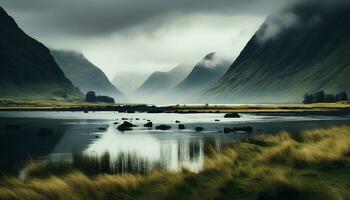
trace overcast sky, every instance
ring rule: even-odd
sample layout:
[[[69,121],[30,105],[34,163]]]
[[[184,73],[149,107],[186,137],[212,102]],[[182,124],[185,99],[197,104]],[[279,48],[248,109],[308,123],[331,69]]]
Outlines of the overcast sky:
[[[150,73],[156,70],[166,71],[183,62],[197,62],[208,53],[215,51],[232,60],[237,56],[250,38],[260,26],[268,15],[282,8],[289,0],[0,0],[1,4],[15,19],[25,32],[51,48],[59,49],[76,50],[81,52],[92,62],[98,66],[111,78],[117,73],[128,71],[134,71]]]

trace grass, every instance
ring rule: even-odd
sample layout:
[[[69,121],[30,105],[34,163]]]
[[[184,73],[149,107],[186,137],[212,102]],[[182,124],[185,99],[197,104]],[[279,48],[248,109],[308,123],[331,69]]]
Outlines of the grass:
[[[147,160],[148,159],[141,158],[134,153],[122,153],[118,154],[115,158],[111,157],[108,152],[103,153],[101,156],[84,154],[85,153],[76,152],[69,156],[63,157],[56,159],[51,159],[42,163],[37,163],[30,161],[26,168],[26,172],[28,177],[35,178],[43,178],[48,177],[54,175],[58,176],[61,175],[65,175],[73,172],[78,171],[87,175],[90,176],[101,174],[112,174],[123,175],[127,174],[142,175],[146,175],[152,171],[156,170],[160,171],[166,169],[166,165],[159,162]]]
[[[134,174],[130,170],[122,176],[106,174],[102,171],[92,175],[77,169],[64,175],[51,176],[43,178],[33,177],[23,181],[16,178],[11,178],[4,180],[0,183],[0,199],[60,199],[64,200],[95,199],[106,199],[110,200],[117,199],[349,199],[350,195],[350,127],[337,127],[329,129],[309,131],[292,138],[287,132],[274,136],[260,136],[252,140],[243,141],[237,144],[233,144],[221,151],[214,150],[205,160],[205,164],[202,172],[194,173],[185,169],[178,172],[172,172],[160,170],[154,170],[144,175]],[[99,160],[99,166],[105,165],[108,161],[107,156],[101,159],[105,160],[103,165]],[[52,169],[46,169],[48,173]]]
[[[258,105],[200,105],[181,105],[173,106],[171,109],[177,112],[184,112],[182,113],[191,112],[196,112],[213,113],[217,112],[222,113],[236,112],[241,113],[251,113],[268,112],[275,113],[273,112],[286,113],[291,112],[295,113],[310,112],[322,112],[349,111],[350,107],[349,102],[339,102],[337,103],[327,103],[305,104],[280,104]]]
[[[309,112],[350,113],[350,102],[339,102],[337,103],[329,103],[307,104],[280,104],[258,105],[180,105],[165,107],[159,107],[160,111],[167,112],[190,113],[192,112],[197,113],[228,113],[232,112],[241,113],[300,113]],[[75,100],[69,101],[39,101],[28,103],[28,101],[24,102],[0,101],[0,110],[43,110],[47,111],[58,110],[105,110],[107,111],[120,106],[120,104],[98,103],[88,103]],[[128,105],[133,107],[133,104]]]

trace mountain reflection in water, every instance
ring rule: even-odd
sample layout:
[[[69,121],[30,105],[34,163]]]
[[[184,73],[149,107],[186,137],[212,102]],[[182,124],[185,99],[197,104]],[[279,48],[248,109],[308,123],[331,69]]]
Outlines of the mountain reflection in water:
[[[241,114],[242,118],[232,119],[224,118],[224,114],[217,113],[209,114],[157,114],[135,113],[131,114],[110,112],[85,113],[79,112],[0,112],[0,171],[4,174],[17,172],[30,159],[42,161],[55,158],[75,152],[82,152],[93,155],[100,155],[108,151],[112,159],[122,154],[132,154],[144,159],[160,163],[170,170],[178,170],[185,168],[195,171],[199,170],[203,167],[204,159],[213,149],[219,150],[227,143],[231,143],[243,138],[252,137],[258,134],[275,134],[284,130],[294,134],[305,130],[350,124],[350,116],[305,116],[289,114],[276,114],[272,115],[262,114]],[[244,133],[228,134],[223,133],[224,127],[244,127],[249,125],[255,131],[251,134]],[[137,126],[132,131],[122,132],[118,131],[115,122],[122,123],[122,118],[126,118]],[[148,120],[153,122],[154,126],[162,124],[171,125],[171,129],[167,131],[162,131],[142,127]],[[186,130],[179,130],[177,120],[186,126]],[[47,135],[39,134],[42,128],[49,131]],[[196,132],[194,127],[203,127],[204,131]]]

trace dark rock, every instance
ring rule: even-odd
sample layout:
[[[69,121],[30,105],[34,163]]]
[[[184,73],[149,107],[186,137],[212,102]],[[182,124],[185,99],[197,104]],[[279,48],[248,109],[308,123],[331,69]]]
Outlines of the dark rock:
[[[200,132],[204,130],[204,128],[202,127],[197,127],[194,129],[198,132]]]
[[[96,135],[95,136],[96,139],[100,138],[100,136]]]
[[[185,125],[181,124],[178,125],[180,126],[178,126],[180,130],[184,130],[186,128]]]
[[[225,134],[229,133],[234,132],[232,133],[240,132],[253,133],[253,128],[251,127],[237,127],[231,128],[225,127],[224,129],[224,133],[227,133]]]
[[[161,126],[157,126],[156,129],[157,130],[167,130],[171,129],[171,126],[165,125],[159,125]]]
[[[153,123],[151,122],[147,122],[149,123],[144,124],[144,127],[152,128],[153,127]]]
[[[43,137],[49,136],[53,134],[53,130],[51,129],[41,128],[38,132],[37,134]]]
[[[130,120],[127,118],[122,118],[122,120]]]
[[[129,131],[133,129],[131,128],[136,126],[135,125],[129,122],[125,121],[123,121],[125,122],[117,127],[118,130],[123,132],[124,131]]]
[[[141,120],[138,118],[134,119],[137,120]]]
[[[102,131],[106,131],[108,129],[104,127],[99,127],[98,130]]]
[[[6,124],[5,127],[7,129],[19,129],[20,127],[18,125],[10,124]]]
[[[88,111],[84,111],[84,113],[88,113]]]
[[[180,121],[178,120],[176,120],[175,123],[180,123]]]
[[[214,121],[219,122],[220,120],[219,119],[215,119]]]
[[[226,113],[224,117],[227,118],[240,118],[240,115],[237,113],[228,113],[227,115]]]
[[[112,124],[119,124],[119,122],[115,122]]]

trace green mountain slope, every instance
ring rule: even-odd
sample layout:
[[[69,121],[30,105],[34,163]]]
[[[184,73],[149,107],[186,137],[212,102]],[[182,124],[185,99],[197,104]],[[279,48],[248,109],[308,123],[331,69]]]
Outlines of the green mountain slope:
[[[188,100],[193,99],[199,95],[205,90],[211,86],[223,76],[230,66],[232,62],[219,58],[215,53],[211,53],[206,56],[196,65],[188,76],[178,85],[172,91],[172,93],[177,95],[179,99],[180,98]]]
[[[202,95],[202,99],[210,99],[214,102],[245,103],[301,102],[303,95],[308,92],[323,90],[332,93],[343,91],[350,92],[350,7],[348,1],[334,1],[338,3],[329,2],[325,5],[316,1],[308,1],[302,4],[296,5],[276,16],[269,17],[249,42],[223,78]]]
[[[107,95],[112,97],[117,100],[115,101],[124,100],[124,95],[111,83],[102,70],[101,70],[89,61],[85,56],[80,53],[75,52],[71,51],[65,51],[51,50],[51,52],[59,66],[63,71],[67,78],[69,78],[75,86],[79,88],[85,95],[89,91],[94,91],[100,95]]]
[[[20,29],[12,18],[0,7],[0,90],[0,99],[33,100],[42,100],[54,98],[61,98],[65,97],[72,98],[81,98],[82,94],[72,84],[64,75],[61,69],[60,69],[51,55],[49,50],[42,44],[27,35]]]

